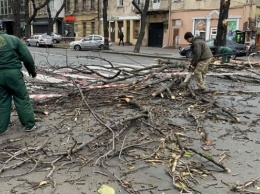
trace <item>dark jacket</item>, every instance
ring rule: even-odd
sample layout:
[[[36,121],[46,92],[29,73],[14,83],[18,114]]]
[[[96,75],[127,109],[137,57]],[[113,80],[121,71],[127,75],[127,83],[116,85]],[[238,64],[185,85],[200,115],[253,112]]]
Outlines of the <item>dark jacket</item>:
[[[191,49],[193,54],[193,58],[191,64],[191,65],[195,67],[198,63],[199,61],[211,58],[213,57],[212,53],[209,47],[204,40],[198,37],[194,37],[191,45]]]
[[[33,74],[35,71],[35,64],[30,52],[27,47],[18,37],[6,34],[6,33],[0,31],[0,70],[3,69],[21,69],[22,67],[22,62],[21,64],[22,61],[29,74]]]
[[[120,32],[119,34],[119,38],[122,39],[124,38],[124,36],[123,32]]]

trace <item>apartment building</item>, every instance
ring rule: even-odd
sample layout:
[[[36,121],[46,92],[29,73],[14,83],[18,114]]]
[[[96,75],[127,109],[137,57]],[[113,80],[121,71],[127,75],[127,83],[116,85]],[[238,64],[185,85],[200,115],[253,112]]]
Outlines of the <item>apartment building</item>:
[[[65,25],[65,30],[69,31],[68,32],[67,36],[71,37],[72,36],[76,36],[77,40],[78,39],[90,34],[101,34],[100,27],[101,29],[100,16],[100,9],[101,11],[100,4],[101,4],[100,0],[66,0],[66,9],[64,21]]]
[[[39,10],[35,18],[31,24],[31,33],[33,34],[44,33],[48,31],[49,17],[48,13],[47,12],[47,6],[45,6],[45,7]],[[63,24],[64,12],[65,14],[64,10],[62,10],[53,26],[53,30],[52,31],[57,33],[62,34]],[[61,7],[63,2],[63,0],[51,0],[49,4],[50,9],[52,18],[55,17],[55,16],[57,12]],[[35,2],[37,7],[43,4],[45,0],[36,0]],[[29,10],[31,16],[33,9],[30,1],[29,4]]]
[[[215,38],[217,33],[217,28],[219,16],[220,0],[151,0],[146,18],[147,24],[143,41],[143,46],[168,47],[177,48],[188,44],[183,37],[186,31],[191,31],[196,36],[204,37],[205,40]],[[108,8],[109,33],[112,41],[116,43],[119,41],[118,36],[120,29],[125,33],[124,41],[135,45],[140,28],[140,15],[132,4],[132,0],[117,0],[115,1],[109,1]],[[234,1],[231,1],[228,20],[228,30],[227,39],[233,39],[237,32],[245,32],[245,43],[248,44],[257,36],[260,23],[259,7],[260,1],[258,0],[238,0]],[[145,0],[135,0],[141,9],[143,9]]]
[[[11,5],[10,1],[6,0],[0,0],[0,28],[5,30],[8,34],[12,34],[14,33],[13,31],[14,19],[11,7]],[[23,34],[25,29],[24,10],[24,2],[25,1],[21,0],[20,11],[20,15],[21,19],[20,28],[21,33]]]
[[[108,1],[108,11],[107,11],[109,26],[109,33],[110,37],[113,42],[118,43],[119,41],[119,31],[122,30],[124,34],[124,42],[132,44],[135,44],[137,40],[140,28],[141,23],[140,22],[141,17],[138,11],[132,4],[132,0],[117,0],[113,1]],[[150,2],[149,9],[146,20],[147,22],[146,28],[146,32],[142,44],[145,46],[162,46],[163,43],[164,31],[168,24],[169,8],[169,4],[168,0],[153,0]],[[144,7],[144,0],[135,0],[135,1],[142,11]]]
[[[168,45],[176,48],[179,46],[183,46],[187,44],[183,37],[186,31],[190,31],[196,36],[204,37],[205,40],[215,38],[217,33],[218,20],[219,18],[220,0],[173,0],[171,7],[171,19],[169,23],[169,27],[164,40]],[[237,32],[245,32],[245,43],[248,44],[256,37],[260,25],[259,22],[257,23],[256,19],[258,16],[260,21],[259,13],[260,7],[259,8],[260,0],[237,0],[231,2],[229,13],[227,28],[227,39],[233,39]]]

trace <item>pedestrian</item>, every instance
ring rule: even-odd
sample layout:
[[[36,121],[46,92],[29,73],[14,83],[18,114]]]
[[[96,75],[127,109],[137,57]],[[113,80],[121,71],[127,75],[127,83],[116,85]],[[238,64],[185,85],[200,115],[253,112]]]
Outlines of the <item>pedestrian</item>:
[[[121,42],[122,43],[124,47],[124,40],[123,42],[124,35],[122,30],[120,30],[119,35],[119,47]]]
[[[205,84],[206,73],[207,73],[209,63],[212,61],[213,56],[211,51],[209,47],[204,40],[198,37],[194,37],[192,33],[190,32],[186,32],[184,36],[184,38],[187,42],[191,43],[191,48],[193,56],[190,66],[194,71],[194,76],[195,74],[196,81],[198,88],[199,91],[203,91],[206,89]]]
[[[231,48],[227,46],[221,46],[218,50],[218,55],[221,55],[222,57],[221,64],[228,63],[230,62],[231,57],[233,53],[233,52],[232,48]]]
[[[36,129],[34,111],[30,101],[28,93],[23,77],[21,70],[23,64],[31,77],[35,78],[37,75],[35,66],[34,61],[29,51],[26,46],[18,37],[9,35],[1,31],[0,32],[0,90],[0,134],[7,132],[11,113],[12,99],[14,100],[14,104],[16,108],[20,122],[24,127],[25,131],[32,131]]]

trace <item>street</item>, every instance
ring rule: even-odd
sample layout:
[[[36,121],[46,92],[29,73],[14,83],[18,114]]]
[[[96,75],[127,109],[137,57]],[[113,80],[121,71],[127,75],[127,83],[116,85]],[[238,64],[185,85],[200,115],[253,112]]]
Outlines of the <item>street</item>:
[[[1,193],[36,194],[49,193],[62,194],[96,194],[103,184],[109,186],[117,193],[163,194],[184,193],[221,194],[242,193],[258,193],[259,187],[259,145],[260,134],[258,129],[260,117],[259,96],[259,67],[256,63],[253,67],[231,64],[224,66],[210,66],[206,80],[209,93],[201,93],[195,90],[196,86],[193,77],[187,88],[180,85],[181,81],[188,72],[183,72],[183,66],[189,62],[185,57],[180,60],[164,58],[165,63],[158,64],[155,58],[173,57],[172,50],[158,50],[150,48],[141,52],[148,56],[136,56],[118,52],[119,47],[115,47],[114,53],[107,53],[87,51],[76,51],[56,48],[44,49],[46,48],[29,47],[36,63],[38,76],[34,79],[28,77],[24,69],[26,83],[34,106],[37,122],[41,127],[38,131],[27,133],[23,131],[14,108],[11,118],[10,131],[0,138],[1,148]]]

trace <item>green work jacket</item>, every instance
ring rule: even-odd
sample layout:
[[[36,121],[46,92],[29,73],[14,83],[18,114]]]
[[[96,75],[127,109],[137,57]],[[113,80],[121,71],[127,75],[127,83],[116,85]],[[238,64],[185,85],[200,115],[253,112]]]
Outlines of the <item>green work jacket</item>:
[[[6,34],[6,33],[0,31],[0,70],[3,69],[21,69],[22,67],[22,61],[29,74],[31,74],[36,71],[35,70],[35,66],[34,61],[30,52],[27,47],[18,37]]]

